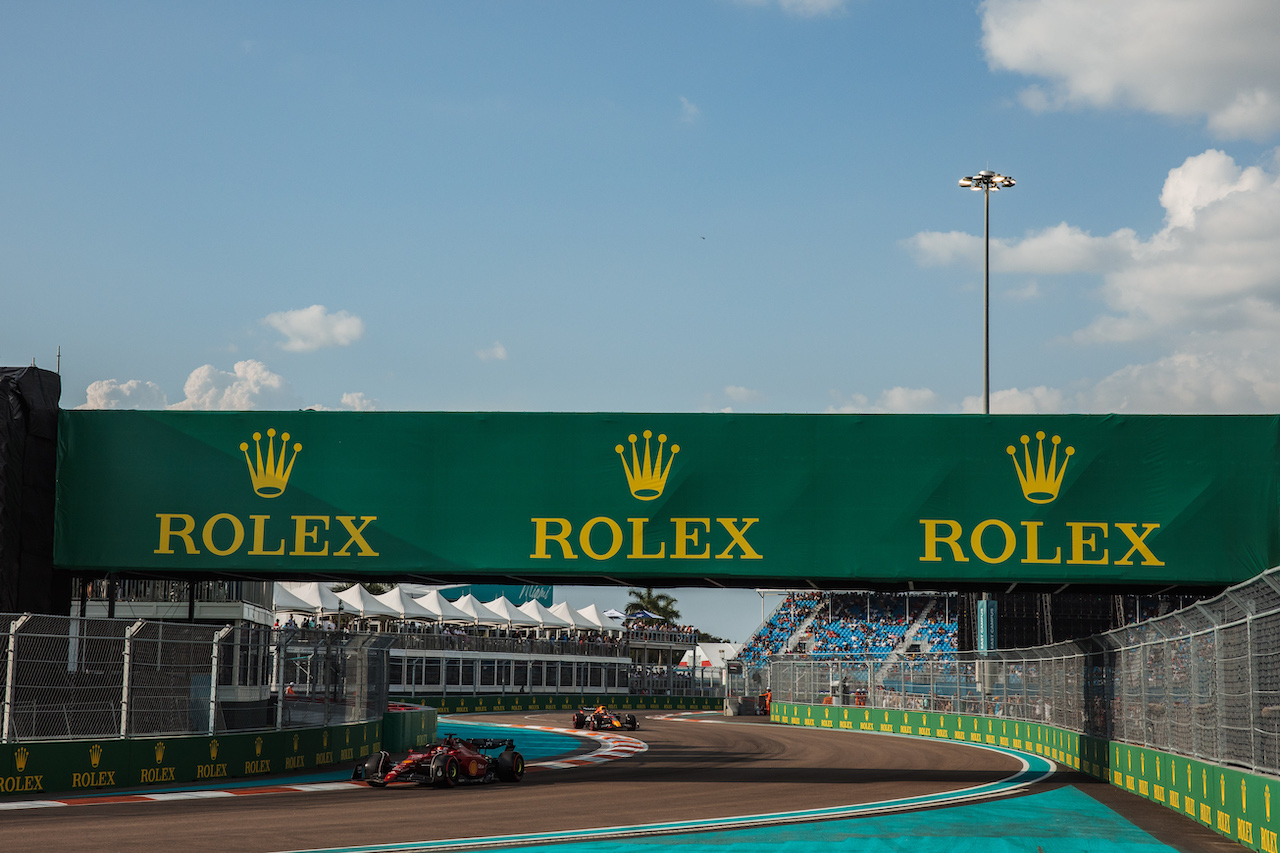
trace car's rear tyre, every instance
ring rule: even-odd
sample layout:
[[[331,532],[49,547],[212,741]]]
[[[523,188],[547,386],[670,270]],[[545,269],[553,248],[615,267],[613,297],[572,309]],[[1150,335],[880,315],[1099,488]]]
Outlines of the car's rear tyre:
[[[635,715],[631,714],[627,714],[625,718],[625,727],[633,731],[638,730],[638,721]]]
[[[366,762],[364,771],[365,779],[370,787],[382,788],[387,786],[387,782],[383,778],[393,765],[387,752],[383,751],[370,756]]]
[[[583,729],[586,725],[586,721],[584,716],[580,714],[574,716],[573,720],[573,724],[576,729]]]
[[[498,756],[498,778],[505,782],[520,782],[525,772],[524,759],[520,753],[513,750],[506,750]]]

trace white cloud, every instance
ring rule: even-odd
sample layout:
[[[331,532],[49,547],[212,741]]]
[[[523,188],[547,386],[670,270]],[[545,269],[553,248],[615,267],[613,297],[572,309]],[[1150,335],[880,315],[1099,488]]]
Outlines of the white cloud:
[[[482,361],[505,361],[508,356],[507,350],[500,341],[495,341],[491,347],[478,350],[476,352],[477,357]]]
[[[102,380],[91,383],[87,389],[87,402],[77,409],[151,409],[228,411],[233,410],[290,410],[304,408],[286,380],[256,360],[245,360],[235,364],[231,372],[222,371],[211,365],[203,365],[190,373],[184,385],[184,400],[170,405],[160,385],[150,381],[130,380],[125,382]],[[343,394],[337,410],[368,412],[377,411],[377,401],[367,397],[363,392],[348,392]],[[322,405],[305,407],[320,411],[335,411],[333,407]]]
[[[870,414],[891,413],[939,413],[945,410],[936,392],[926,388],[908,388],[899,386],[882,391],[874,405],[864,394],[854,394],[827,408],[827,413],[866,413]]]
[[[1070,335],[1076,346],[1089,347],[1141,341],[1166,353],[1149,363],[1128,365],[1073,392],[1044,388],[993,392],[992,411],[1263,412],[1280,410],[1280,152],[1273,152],[1271,166],[1242,168],[1222,151],[1209,150],[1170,170],[1159,197],[1166,213],[1164,227],[1145,241],[1126,228],[1106,237],[1093,237],[1065,223],[1023,239],[993,245],[993,263],[1010,272],[1100,274],[1104,313]],[[925,233],[906,241],[923,263],[972,263],[968,235]],[[964,411],[980,411],[980,401],[970,397],[963,405]]]
[[[1166,227],[1150,240],[1136,245],[1130,257],[1106,273],[1102,293],[1110,312],[1076,334],[1080,341],[1124,341],[1142,339],[1176,339],[1191,334],[1215,350],[1237,348],[1230,338],[1258,333],[1280,339],[1280,178],[1255,167],[1243,170],[1221,151],[1209,151],[1190,158],[1170,172],[1160,199],[1166,210]]]
[[[177,410],[284,410],[301,408],[300,402],[283,377],[270,371],[263,363],[254,360],[236,362],[231,373],[218,370],[213,365],[204,365],[191,372],[184,385],[185,399],[168,407]]]
[[[992,271],[1040,274],[1057,274],[1069,272],[1102,272],[1137,250],[1139,240],[1131,229],[1121,229],[1106,237],[1095,237],[1076,227],[1062,223],[1029,235],[1021,241],[994,239],[990,243]],[[923,266],[943,266],[960,263],[981,269],[983,264],[983,237],[960,232],[922,232],[902,241]]]
[[[377,401],[367,398],[363,392],[347,392],[342,395],[341,402],[341,408],[361,412],[369,412],[377,410]]]
[[[989,405],[991,414],[1034,414],[1057,413],[1069,411],[1076,401],[1070,399],[1067,393],[1062,390],[1043,386],[1038,386],[1033,388],[1023,389],[1014,388],[991,391]],[[983,413],[983,401],[980,395],[964,397],[960,412],[968,414]]]
[[[286,341],[278,346],[288,351],[309,352],[323,347],[338,346],[348,346],[362,337],[366,328],[362,319],[343,310],[330,314],[323,305],[313,305],[308,308],[272,313],[260,321],[286,336]]]
[[[736,0],[740,5],[759,6],[766,6],[775,3],[784,13],[798,17],[819,17],[834,14],[843,11],[848,4],[848,0]]]
[[[756,390],[747,388],[743,386],[729,385],[724,388],[724,395],[729,399],[735,403],[745,403],[758,402],[763,400],[764,395],[760,392]]]
[[[168,407],[167,397],[157,384],[149,381],[129,380],[123,383],[112,379],[95,381],[87,387],[87,402],[76,408],[81,409],[163,409]]]
[[[1280,65],[1275,58],[1280,38],[1280,18],[1273,0],[1130,0],[985,0],[981,8],[984,50],[990,67],[1045,78],[1047,88],[1036,85],[1024,90],[1021,101],[1030,109],[1045,110],[1077,106],[1134,108],[1177,118],[1202,118],[1212,133],[1224,138],[1266,139],[1280,130]]]
[[[692,123],[696,122],[700,115],[700,108],[683,96],[680,97],[681,107],[681,122],[693,124]]]

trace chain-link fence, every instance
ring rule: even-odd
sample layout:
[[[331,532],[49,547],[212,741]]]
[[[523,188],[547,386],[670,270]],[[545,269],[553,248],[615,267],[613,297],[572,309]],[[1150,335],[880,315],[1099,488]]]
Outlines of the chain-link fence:
[[[355,722],[380,718],[386,702],[386,639],[373,635],[347,635],[341,632],[277,631],[254,625],[220,627],[166,622],[95,619],[29,614],[0,614],[0,741],[197,734]]]
[[[817,661],[795,656],[775,656],[768,667],[768,685],[775,701],[976,714],[1047,723],[1091,735],[1268,773],[1280,773],[1280,572],[1280,567],[1190,607],[1079,641],[1027,649],[961,654],[956,661],[918,654],[889,663],[867,657]]]

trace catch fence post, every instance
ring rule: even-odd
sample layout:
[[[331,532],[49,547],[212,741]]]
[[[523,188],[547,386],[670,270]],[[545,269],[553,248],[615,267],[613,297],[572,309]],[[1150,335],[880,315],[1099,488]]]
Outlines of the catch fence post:
[[[275,683],[276,703],[276,730],[280,731],[283,727],[283,709],[285,698],[285,692],[283,682],[283,674],[285,652],[284,645],[284,631],[275,631],[273,647],[273,675]]]
[[[31,618],[32,614],[25,613],[10,624],[6,654],[6,683],[2,725],[0,725],[0,742],[8,742],[11,727],[14,702],[14,697],[16,690],[17,634],[20,628]]]
[[[227,637],[233,629],[233,625],[226,625],[214,635],[211,656],[211,673],[209,697],[209,708],[207,734],[211,736],[215,734],[218,679],[218,674],[220,659],[220,642]]]
[[[142,620],[138,620],[125,631],[122,659],[122,687],[120,705],[120,725],[119,734],[120,738],[126,738],[128,734],[129,704],[131,684],[131,663],[133,639],[146,623]]]

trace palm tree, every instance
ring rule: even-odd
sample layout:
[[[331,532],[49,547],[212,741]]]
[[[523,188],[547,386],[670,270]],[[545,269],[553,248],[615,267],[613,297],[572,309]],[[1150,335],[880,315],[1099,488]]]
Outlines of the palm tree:
[[[629,589],[628,594],[633,600],[626,605],[625,612],[629,615],[633,615],[642,611],[647,611],[656,615],[665,622],[676,624],[680,617],[680,613],[675,606],[677,602],[675,598],[665,593],[656,593],[652,587],[647,587],[642,591],[638,589]]]
[[[385,583],[364,583],[364,585],[369,592],[374,595],[380,595],[394,588],[395,584]],[[339,592],[356,585],[354,582],[342,582],[334,585],[331,589],[335,592]]]

